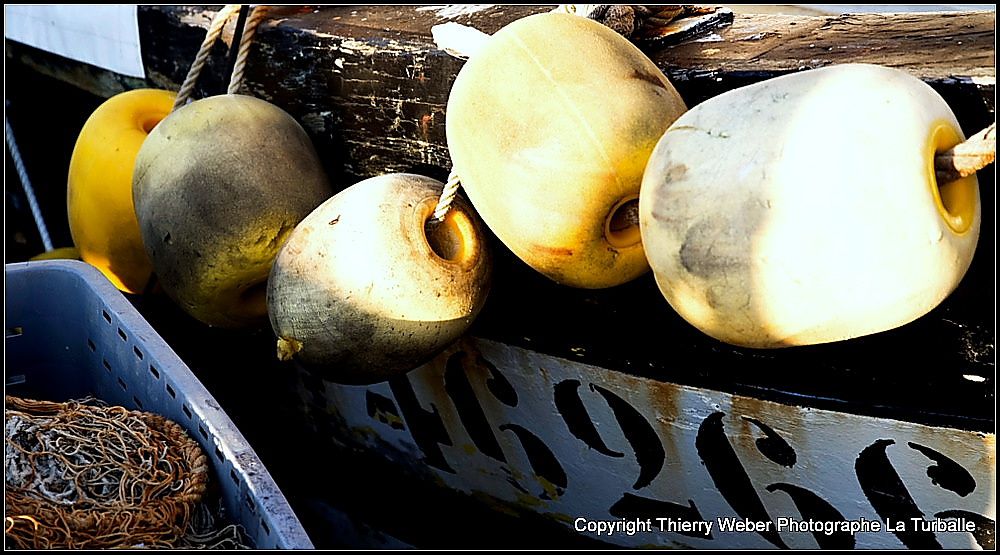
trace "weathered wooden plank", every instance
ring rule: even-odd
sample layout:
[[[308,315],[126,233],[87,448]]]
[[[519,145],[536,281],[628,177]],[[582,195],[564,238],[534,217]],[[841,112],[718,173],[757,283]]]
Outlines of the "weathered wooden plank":
[[[964,79],[988,86],[995,83],[995,53],[991,45],[995,30],[994,15],[990,12],[944,12],[932,14],[851,14],[829,17],[807,17],[780,15],[754,16],[737,16],[732,26],[713,36],[667,48],[653,56],[667,65],[683,65],[724,72],[785,71],[849,62],[879,64],[906,70],[926,81]]]
[[[776,75],[842,63],[867,63],[883,65],[907,71],[935,87],[961,116],[985,122],[994,112],[995,82],[995,16],[991,11],[925,14],[849,14],[827,17],[808,17],[777,15],[759,16],[737,16],[732,26],[714,35],[651,53],[653,59],[676,82],[692,81],[695,89],[685,97],[699,101],[738,86]]]

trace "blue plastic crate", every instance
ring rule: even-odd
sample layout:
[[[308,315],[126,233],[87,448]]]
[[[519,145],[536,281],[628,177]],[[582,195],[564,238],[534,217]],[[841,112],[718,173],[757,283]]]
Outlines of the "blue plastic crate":
[[[5,265],[6,297],[5,330],[7,392],[12,395],[58,401],[92,395],[112,404],[158,413],[179,423],[204,449],[212,463],[213,478],[222,493],[224,506],[231,520],[242,525],[257,548],[311,549],[313,545],[291,507],[250,445],[200,381],[127,300],[98,270],[80,261],[41,261]]]

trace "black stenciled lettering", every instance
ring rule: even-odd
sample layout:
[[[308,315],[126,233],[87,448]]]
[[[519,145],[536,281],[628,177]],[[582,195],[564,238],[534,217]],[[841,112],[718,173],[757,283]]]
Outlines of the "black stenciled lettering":
[[[591,384],[591,388],[603,397],[611,409],[626,439],[632,448],[640,468],[639,475],[632,488],[638,490],[650,484],[656,477],[662,468],[665,461],[665,453],[660,439],[655,430],[640,412],[623,399],[603,387]]]
[[[907,442],[909,447],[921,453],[936,464],[927,467],[927,475],[935,486],[954,492],[963,498],[973,492],[977,485],[973,476],[961,465],[949,457],[931,448],[912,442]],[[934,517],[945,519],[950,518],[963,519],[975,523],[975,529],[972,533],[973,538],[980,547],[987,550],[995,550],[995,521],[985,516],[965,510],[954,509],[937,512]]]
[[[741,518],[762,522],[771,520],[745,469],[725,434],[723,423],[724,412],[715,412],[707,417],[700,426],[696,438],[696,449],[716,487],[720,493]],[[756,532],[774,545],[784,549],[788,548],[772,524],[769,530]]]
[[[921,453],[936,463],[927,468],[927,475],[931,480],[933,484],[964,497],[973,492],[976,487],[976,482],[972,475],[961,465],[945,455],[931,448],[912,442],[907,442],[909,447]]]
[[[995,550],[995,522],[994,520],[979,514],[963,510],[956,510],[943,511],[936,513],[935,517],[942,519],[954,518],[967,520],[974,523],[975,529],[972,533],[973,537],[979,546],[985,550]]]
[[[603,441],[583,403],[578,390],[582,382],[574,379],[569,379],[556,384],[554,388],[554,400],[556,408],[566,424],[569,431],[573,436],[581,440],[589,447],[602,454],[612,457],[624,457],[623,453],[611,450]]]
[[[507,462],[505,457],[468,378],[464,363],[469,355],[460,351],[450,356],[447,362],[444,377],[444,389],[454,404],[460,420],[476,447],[484,454],[500,462]]]
[[[540,497],[544,499],[555,499],[563,494],[568,484],[567,475],[556,457],[543,441],[528,430],[516,424],[505,424],[498,427],[502,431],[512,431],[521,443],[532,469],[536,476],[551,484],[551,488],[547,487]]]
[[[393,429],[402,430],[406,428],[393,400],[370,390],[366,390],[366,409],[368,416],[388,425]]]
[[[779,434],[766,424],[755,418],[743,416],[743,419],[749,422],[758,428],[766,437],[756,439],[755,444],[761,454],[770,460],[782,466],[791,467],[796,463],[796,452]]]
[[[768,492],[782,491],[788,494],[804,520],[812,520],[824,522],[841,522],[845,520],[844,516],[828,502],[810,490],[789,483],[775,483],[766,487]],[[855,545],[855,537],[848,531],[837,531],[829,535],[815,530],[812,534],[820,549],[853,549]]]
[[[651,519],[662,518],[675,519],[687,522],[700,522],[704,520],[693,500],[688,499],[688,506],[675,503],[642,497],[626,492],[621,499],[614,504],[609,510],[610,515],[620,518],[632,519],[636,518],[643,519]],[[691,537],[714,539],[710,532],[706,535],[699,531],[677,531],[677,533]]]
[[[477,363],[482,367],[487,369],[490,375],[486,382],[487,388],[496,399],[510,407],[516,407],[518,403],[518,397],[516,391],[512,385],[498,368],[479,354],[477,352],[476,357]]]
[[[856,459],[855,468],[857,477],[862,490],[876,512],[883,520],[904,521],[908,522],[912,518],[924,518],[924,514],[918,507],[888,458],[886,451],[887,447],[896,443],[889,439],[879,439],[863,450]],[[942,547],[932,532],[917,530],[908,525],[905,530],[892,529],[894,533],[906,547],[913,549],[938,549]]]
[[[516,407],[518,401],[516,392],[511,384],[495,366],[480,355],[460,351],[450,356],[447,362],[444,377],[444,388],[455,407],[462,425],[479,451],[499,462],[508,463],[507,459],[471,383],[469,370],[484,369],[490,374],[486,379],[486,386],[492,395],[507,406]],[[521,426],[509,423],[499,426],[499,431],[512,431],[522,446],[534,473],[546,487],[538,496],[544,499],[556,499],[564,493],[568,480],[564,470],[550,449],[533,433]],[[506,466],[502,468],[508,474],[507,482],[523,493],[529,493]]]
[[[445,428],[437,408],[432,405],[430,411],[424,410],[419,404],[409,379],[404,375],[390,379],[388,383],[402,413],[403,418],[410,429],[410,433],[418,447],[422,450],[428,464],[446,472],[455,473],[444,458],[440,445],[452,446],[452,442]]]

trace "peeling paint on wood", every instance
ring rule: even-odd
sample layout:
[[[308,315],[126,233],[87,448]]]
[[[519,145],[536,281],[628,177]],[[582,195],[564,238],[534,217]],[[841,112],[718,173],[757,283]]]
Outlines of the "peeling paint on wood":
[[[424,6],[416,8],[417,12],[429,11],[433,11],[438,18],[447,19],[453,19],[462,16],[468,16],[477,13],[486,9],[494,7],[494,5],[445,5],[443,6]]]

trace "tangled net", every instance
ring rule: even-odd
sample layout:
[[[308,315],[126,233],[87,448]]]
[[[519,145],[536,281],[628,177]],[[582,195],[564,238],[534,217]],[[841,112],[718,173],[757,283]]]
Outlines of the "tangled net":
[[[17,548],[46,548],[175,547],[185,536],[207,486],[208,460],[197,443],[177,424],[158,415],[112,406],[92,406],[83,401],[55,403],[6,396],[5,419],[5,530],[7,541]]]
[[[210,508],[208,504],[201,502],[196,508],[192,517],[186,535],[173,547],[183,549],[222,549],[226,550],[247,549],[252,549],[253,547],[246,535],[243,526],[236,524],[230,524],[220,528],[215,515],[225,512],[221,505],[215,509]]]

